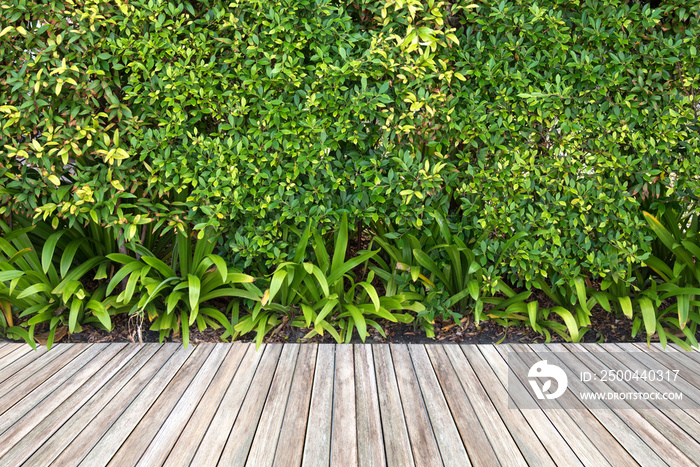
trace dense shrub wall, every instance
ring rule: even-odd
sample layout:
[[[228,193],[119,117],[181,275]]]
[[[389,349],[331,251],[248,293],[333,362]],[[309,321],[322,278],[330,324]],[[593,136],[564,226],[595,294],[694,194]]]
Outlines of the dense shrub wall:
[[[0,178],[7,202],[46,217],[124,226],[124,236],[138,241],[142,226],[160,217],[173,225],[214,226],[224,233],[229,253],[249,261],[282,257],[294,246],[294,230],[308,221],[331,230],[342,212],[349,212],[352,225],[382,222],[417,230],[432,222],[431,209],[445,213],[465,239],[490,234],[476,252],[492,260],[514,232],[525,232],[496,269],[523,280],[541,274],[623,276],[628,262],[644,258],[650,236],[639,209],[659,197],[694,204],[700,194],[698,144],[700,1],[671,0],[656,8],[632,1],[518,1],[488,2],[403,0],[339,2],[323,0],[166,2],[162,1],[9,1],[0,8],[0,79],[1,145]]]

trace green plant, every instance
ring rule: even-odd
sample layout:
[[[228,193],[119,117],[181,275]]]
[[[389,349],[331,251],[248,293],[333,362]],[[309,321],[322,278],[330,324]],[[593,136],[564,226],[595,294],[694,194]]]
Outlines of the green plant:
[[[223,326],[227,332],[224,337],[235,334],[231,320],[214,306],[205,306],[209,301],[223,297],[232,297],[257,301],[261,298],[260,292],[252,283],[254,278],[227,266],[223,258],[213,253],[216,241],[209,238],[198,240],[193,246],[191,233],[176,233],[169,265],[141,246],[134,246],[134,251],[141,255],[140,259],[120,254],[110,254],[107,258],[124,265],[112,278],[107,287],[107,293],[111,293],[123,279],[128,278],[125,288],[117,297],[117,301],[124,304],[131,303],[136,296],[138,301],[131,307],[130,313],[148,317],[152,323],[150,330],[159,331],[161,341],[173,331],[181,334],[185,348],[189,342],[189,327],[196,323],[201,332],[208,325],[214,328]],[[229,306],[228,312],[237,313],[238,304],[235,299]],[[243,283],[243,288],[235,287]]]
[[[700,266],[700,230],[699,226],[700,216],[697,212],[692,211],[684,213],[673,210],[667,210],[661,215],[666,222],[666,227],[659,219],[645,211],[643,215],[665,250],[660,252],[662,257],[651,255],[644,261],[658,276],[664,282],[657,287],[655,280],[652,288],[646,292],[651,298],[646,298],[640,316],[635,316],[635,330],[643,323],[649,339],[652,334],[658,333],[660,341],[665,345],[668,338],[680,344],[681,340],[665,330],[666,327],[680,330],[686,338],[686,343],[682,346],[699,346],[695,337],[700,319]],[[658,306],[665,300],[676,300],[672,304],[662,310]]]
[[[339,342],[349,342],[355,329],[363,342],[368,335],[367,327],[372,326],[384,335],[383,330],[376,320],[383,319],[394,322],[410,322],[414,319],[409,313],[398,313],[405,310],[421,312],[422,304],[412,301],[419,297],[414,294],[404,294],[380,297],[372,283],[375,274],[370,271],[365,280],[357,282],[352,271],[376,255],[377,251],[365,251],[346,261],[348,242],[348,229],[347,216],[343,216],[340,225],[334,237],[332,259],[323,239],[317,231],[313,231],[315,262],[303,262],[307,243],[311,237],[309,224],[299,244],[293,261],[280,264],[272,275],[269,288],[265,291],[264,298],[249,317],[239,323],[236,329],[244,333],[257,329],[256,341],[260,344],[264,335],[277,321],[275,316],[280,313],[286,314],[292,326],[312,329],[306,337],[327,332]]]
[[[420,280],[426,292],[423,301],[427,309],[418,315],[422,319],[421,326],[430,338],[434,336],[433,322],[437,312],[444,318],[451,317],[456,323],[473,306],[475,321],[477,325],[484,319],[482,312],[484,303],[482,299],[483,292],[493,281],[490,271],[502,262],[507,249],[526,233],[518,233],[513,236],[499,249],[500,255],[493,264],[486,268],[485,255],[480,262],[472,249],[477,245],[487,244],[488,233],[484,233],[478,238],[471,238],[467,243],[458,236],[452,234],[451,229],[444,215],[436,209],[427,211],[434,220],[429,235],[424,234],[420,240],[411,234],[402,236],[385,234],[375,236],[373,241],[380,245],[390,258],[390,265],[380,258],[375,259],[379,266],[373,269],[386,283],[387,290],[395,290],[400,285],[405,285],[404,274],[409,274],[413,282]],[[427,278],[421,271],[426,270]],[[398,243],[395,247],[390,242]]]
[[[4,222],[0,222],[4,235],[0,240],[2,255],[0,259],[0,302],[5,312],[1,323],[7,334],[20,336],[34,347],[34,330],[39,323],[47,323],[49,330],[47,346],[51,348],[57,328],[67,324],[69,333],[80,332],[82,324],[90,323],[108,330],[112,328],[111,315],[125,311],[123,304],[117,303],[114,297],[109,297],[105,285],[100,285],[91,293],[87,291],[81,281],[87,273],[101,266],[108,261],[103,257],[97,256],[78,264],[74,260],[77,249],[75,239],[58,256],[56,248],[57,239],[65,233],[68,237],[73,234],[62,231],[51,234],[42,248],[35,247],[28,235],[35,227],[11,230]],[[13,326],[12,308],[17,310],[18,318],[27,320]],[[53,262],[60,256],[58,268]]]

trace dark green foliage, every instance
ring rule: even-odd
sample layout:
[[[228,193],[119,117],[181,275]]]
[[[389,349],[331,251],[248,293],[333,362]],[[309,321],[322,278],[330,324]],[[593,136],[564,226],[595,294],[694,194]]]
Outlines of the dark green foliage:
[[[492,306],[486,316],[507,325],[519,321],[547,334],[549,329],[577,341],[590,326],[590,310],[596,304],[645,324],[647,332],[663,331],[659,308],[665,298],[679,297],[677,308],[665,308],[664,323],[694,334],[695,294],[671,290],[698,286],[692,247],[698,241],[668,215],[696,216],[700,185],[698,113],[700,106],[700,1],[565,0],[482,2],[431,0],[276,0],[198,1],[8,0],[0,10],[0,215],[20,214],[43,223],[23,233],[29,243],[71,253],[70,263],[47,255],[39,274],[49,263],[59,278],[97,257],[95,279],[113,280],[114,292],[125,298],[119,266],[106,258],[146,265],[141,255],[171,262],[178,256],[195,259],[191,242],[214,237],[227,262],[263,274],[287,270],[287,286],[293,286],[290,270],[317,280],[301,260],[278,266],[298,254],[303,225],[312,225],[317,238],[328,238],[345,216],[358,233],[371,232],[385,251],[371,260],[389,295],[405,293],[423,297],[427,305],[416,321],[429,333],[435,316],[455,317],[473,309],[478,323],[484,304]],[[254,314],[240,317],[235,306],[220,324],[265,335],[284,315],[299,323],[293,307],[318,304],[302,291],[289,289],[265,308],[249,297]],[[218,277],[197,259],[185,272],[172,270],[183,282],[154,290],[167,278],[151,266],[132,276],[132,290],[143,286],[154,302],[195,285],[187,275]],[[181,306],[151,312],[155,327],[166,333],[198,317],[194,300],[181,300]],[[337,280],[337,300],[352,304],[366,276]],[[357,314],[339,306],[332,325],[351,336]],[[549,311],[528,302],[533,284],[558,305]],[[2,264],[5,272],[27,269],[9,256]],[[76,305],[72,330],[89,314]],[[0,305],[7,322],[10,283]],[[333,269],[316,256],[314,264],[326,275]],[[653,212],[661,224],[645,221],[642,211]],[[263,293],[248,283],[252,297]],[[589,286],[600,279],[602,291]]]
[[[3,161],[0,168],[4,192],[28,212],[123,227],[126,240],[139,239],[139,227],[159,217],[184,231],[187,223],[201,233],[206,225],[226,233],[226,251],[248,263],[284,259],[296,240],[289,229],[311,218],[324,233],[347,211],[352,224],[385,221],[418,229],[433,219],[424,212],[429,205],[460,220],[463,228],[494,239],[481,254],[496,258],[513,232],[526,232],[499,270],[515,281],[532,279],[553,268],[569,280],[581,275],[624,277],[628,261],[639,262],[648,252],[648,231],[638,211],[641,192],[657,192],[678,199],[698,200],[697,78],[700,74],[698,2],[670,1],[655,10],[636,2],[566,1],[481,3],[406,0],[343,2],[291,0],[273,2],[49,1],[30,3],[14,0],[0,11],[3,26],[0,52]]]

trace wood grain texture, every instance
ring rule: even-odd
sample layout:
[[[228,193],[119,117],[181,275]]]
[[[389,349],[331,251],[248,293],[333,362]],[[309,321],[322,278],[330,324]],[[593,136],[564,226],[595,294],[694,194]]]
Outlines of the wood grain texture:
[[[268,344],[251,384],[252,391],[248,392],[241,407],[219,461],[220,465],[225,466],[233,465],[238,466],[244,465],[248,455],[258,422],[260,418],[283,347],[283,344]]]
[[[331,465],[357,466],[357,441],[356,412],[353,347],[349,344],[338,344],[336,348],[333,406],[333,415],[331,445]]]
[[[136,346],[124,344],[58,345],[49,353],[28,351],[26,346],[0,342],[0,362],[8,372],[0,371],[0,409],[0,467],[20,465],[239,465],[264,466],[335,465],[390,466],[433,465],[615,465],[700,465],[700,410],[680,402],[647,400],[581,402],[576,394],[587,391],[641,392],[679,390],[695,391],[700,369],[699,353],[630,344],[570,344],[477,346],[435,345],[265,345],[257,352],[253,344],[203,344],[186,351],[178,344]],[[568,390],[547,409],[520,410],[509,405],[508,396],[531,398],[527,376],[531,364],[545,358],[576,372],[622,367],[661,367],[682,370],[679,381],[582,381],[570,378]]]
[[[507,465],[517,465],[534,464],[548,466],[554,465],[546,451],[539,442],[521,442],[523,446],[523,453],[515,440],[528,433],[523,428],[528,428],[527,423],[518,412],[519,418],[514,417],[507,408],[499,410],[494,404],[479,380],[459,347],[454,345],[445,346],[429,346],[440,348],[449,359],[466,394],[493,449],[498,455],[502,464]],[[496,396],[497,402],[503,400],[500,394],[494,394],[499,387],[489,386],[489,391]],[[501,417],[510,421],[508,426]],[[509,430],[509,426],[513,427],[513,434]]]
[[[25,344],[3,343],[2,347],[0,347],[0,372],[9,364],[13,362],[18,359],[20,355],[26,354],[32,350],[30,346]]]
[[[55,377],[60,376],[60,372],[54,375],[54,381],[50,380],[38,388],[9,410],[0,419],[0,456],[5,461],[8,457],[6,453],[18,443],[26,438],[36,438],[27,436],[36,426],[48,417],[55,417],[54,411],[68,399],[72,399],[73,403],[71,409],[76,412],[88,400],[84,398],[79,400],[72,396],[87,382],[92,379],[94,388],[94,375],[103,380],[96,383],[103,383],[105,377],[111,377],[120,367],[121,359],[114,358],[125,346],[125,344],[94,344],[90,350],[83,353],[70,363],[76,366],[75,372],[66,379]]]
[[[464,346],[462,348],[472,367],[476,370],[481,382],[491,381],[494,386],[502,388],[500,394],[505,400],[506,410],[516,410],[508,408],[508,397],[509,393],[514,399],[523,400],[531,396],[522,384],[508,385],[508,366],[497,351],[494,346]],[[553,460],[560,465],[583,465],[568,444],[545,414],[541,411],[535,410],[525,410],[520,412],[534,433],[532,440],[539,439]],[[490,368],[490,372],[479,364],[486,361]],[[498,381],[499,386],[495,386],[496,382],[489,373],[493,373]]]
[[[215,345],[211,344],[201,344],[196,346],[176,374],[158,389],[154,390],[149,396],[156,396],[149,402],[150,397],[138,398],[120,418],[118,423],[110,429],[92,452],[101,457],[110,459],[108,465],[115,467],[127,465],[136,465],[138,461],[170,415],[173,409],[209,357]]]
[[[411,449],[411,444],[404,416],[404,409],[402,404],[390,349],[388,345],[373,344],[372,349],[374,358],[381,417],[386,457],[388,466],[411,466],[415,465]]]
[[[243,402],[247,395],[261,359],[268,350],[265,343],[257,351],[254,345],[249,346],[246,353],[217,410],[192,461],[193,465],[211,466],[217,464],[228,439]]]
[[[386,465],[385,450],[382,435],[382,427],[377,386],[373,358],[372,347],[364,344],[355,344],[354,349],[355,377],[356,411],[357,423],[358,455],[358,462],[360,466],[375,467],[382,467]]]
[[[700,466],[700,444],[697,439],[683,429],[683,424],[689,425],[697,433],[697,422],[693,423],[685,412],[676,409],[674,416],[667,406],[674,404],[667,402],[662,410],[655,407],[654,401],[641,399],[628,401],[629,407],[633,408],[641,418],[632,418],[632,428],[643,419],[651,426],[655,428],[666,440],[681,451],[696,464]],[[592,345],[586,347],[586,351],[578,353],[586,355],[589,368],[626,368],[635,369],[639,366],[631,361],[630,352],[611,346],[602,346]],[[610,381],[605,385],[615,392],[635,392],[638,390],[630,382],[622,381]],[[668,390],[668,388],[648,387],[651,392]],[[655,438],[651,437],[646,443],[656,449],[653,444]],[[665,455],[674,455],[674,451],[666,451]],[[615,357],[624,357],[619,359]]]
[[[454,420],[450,412],[448,405],[425,348],[423,345],[408,345],[416,376],[420,386],[424,401],[441,455],[444,466],[467,466],[471,463]]]
[[[184,350],[181,345],[173,344],[177,348],[165,363],[155,373],[145,374],[135,384],[123,389],[125,402],[119,399],[116,406],[123,409],[119,412],[112,412],[105,410],[88,425],[81,433],[55,461],[59,465],[106,465],[137,424],[168,385],[187,359],[193,352],[192,347]]]
[[[97,419],[96,427],[100,418],[116,417],[130,401],[128,390],[130,385],[140,387],[152,377],[175,350],[174,346],[145,345],[135,346],[138,350],[136,356],[121,370],[71,417],[66,419],[63,424],[60,418],[54,422],[61,427],[43,444],[35,447],[36,451],[27,459],[28,465],[48,465],[65,451],[71,452],[68,447],[73,440],[81,435],[88,424]]]
[[[333,398],[333,390],[335,366],[335,344],[319,344],[317,354],[311,399],[302,460],[302,466],[328,466],[330,462]]]
[[[649,383],[660,392],[682,392],[687,399],[684,403],[693,405],[693,410],[700,409],[700,364],[688,358],[681,358],[675,357],[673,352],[658,351],[657,349],[644,349],[629,343],[621,343],[619,344],[602,344],[602,348],[613,356],[627,354],[634,357],[641,364],[634,364],[640,369],[647,368],[662,369],[671,371],[678,370],[678,376],[672,379],[662,378]]]
[[[275,450],[274,465],[280,467],[297,466],[301,465],[304,447],[304,441],[309,411],[314,378],[318,346],[317,344],[303,344],[300,349],[294,373],[288,402],[284,415],[277,445]]]
[[[172,405],[170,415],[164,420],[160,429],[154,437],[139,460],[137,465],[145,466],[162,465],[168,457],[170,452],[189,421],[191,416],[218,370],[226,356],[230,348],[213,344],[208,344],[212,349],[201,365],[194,378],[189,382],[183,379],[186,389],[175,405],[171,403],[166,404],[162,396],[147,414],[132,435],[145,440],[150,436],[143,430],[139,430],[140,425],[145,423],[150,427],[157,424],[158,420],[148,416],[154,410],[159,414],[167,413],[168,408]],[[195,362],[193,359],[193,371],[194,367]],[[204,343],[197,346],[204,346]],[[190,364],[189,360],[186,365]]]
[[[60,370],[81,353],[88,349],[90,345],[70,345],[64,344],[60,347],[54,346],[54,352],[47,352],[29,356],[38,357],[33,359],[7,379],[0,384],[0,415],[15,403],[48,379],[55,373]]]
[[[236,373],[240,368],[241,361],[248,350],[255,348],[254,344],[237,343],[232,345],[217,373],[190,418],[165,462],[164,466],[186,466],[190,464],[222,401]]]
[[[663,458],[648,445],[647,436],[658,437],[658,431],[650,426],[633,410],[628,409],[613,411],[602,401],[595,403],[588,401],[587,405],[591,411],[607,429],[634,458],[638,462],[643,465],[662,465],[666,463]],[[586,352],[570,351],[571,355],[576,359],[567,359],[566,364],[575,373],[586,371],[599,371],[599,366],[593,366]],[[585,383],[579,388],[579,379],[575,378],[568,382],[576,393],[582,390],[591,390],[595,392],[608,392],[608,386],[602,382],[594,380]],[[560,344],[547,344],[542,347],[553,352],[567,352],[567,347]],[[571,348],[577,348],[574,344]]]
[[[492,466],[499,465],[499,458],[496,454],[460,382],[442,346],[426,345],[425,347],[447,403],[471,462],[474,466]]]
[[[0,367],[0,384],[2,384],[11,377],[19,370],[25,368],[28,364],[46,353],[46,347],[38,347],[37,350],[33,350],[29,345],[12,344],[7,347],[11,352],[6,355]]]
[[[601,424],[591,426],[579,425],[573,417],[575,410],[563,410],[560,399],[550,401],[555,408],[546,408],[541,411],[551,422],[584,465],[611,466],[610,462],[601,451],[607,448],[605,444],[598,447],[590,440],[591,432],[597,428],[604,430]],[[533,352],[528,352],[525,348],[521,351],[511,353],[511,346],[506,344],[497,346],[498,351],[514,373],[524,385],[528,384],[528,372],[530,367],[541,359]],[[612,450],[617,443],[611,438],[599,437],[603,440],[609,441],[609,445]],[[564,393],[568,395],[572,393]]]
[[[289,396],[290,389],[299,353],[299,344],[285,344],[282,350],[272,383],[259,421],[255,430],[255,435],[245,464],[251,466],[271,466],[275,456],[275,451]]]
[[[126,402],[126,398],[118,393],[128,384],[133,384],[134,378],[138,379],[138,374],[151,376],[156,371],[175,349],[174,347],[165,347],[153,344],[141,346],[130,345],[119,356],[121,360],[125,361],[125,365],[111,378],[105,377],[99,390],[91,397],[78,392],[63,404],[64,408],[56,411],[46,418],[30,433],[30,437],[36,437],[37,443],[31,446],[29,437],[15,446],[11,452],[15,450],[23,456],[28,456],[26,465],[48,465],[78,436],[88,423],[96,417],[103,414],[102,410],[110,403]],[[73,397],[79,401],[87,400],[76,412],[72,402]],[[127,361],[128,356],[133,352],[137,353]],[[18,457],[18,463],[25,461]],[[43,443],[37,440],[43,439]]]
[[[425,404],[421,388],[416,377],[415,372],[407,346],[403,344],[390,344],[393,366],[403,409],[403,415],[410,440],[411,448],[416,465],[425,466],[438,466],[443,465],[440,452]]]

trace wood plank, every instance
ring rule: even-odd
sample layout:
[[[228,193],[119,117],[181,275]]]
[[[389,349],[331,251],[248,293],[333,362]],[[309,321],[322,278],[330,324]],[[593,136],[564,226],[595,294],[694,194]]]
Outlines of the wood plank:
[[[7,384],[4,382],[14,375],[18,371],[26,367],[35,360],[46,353],[46,348],[40,347],[35,351],[28,346],[20,346],[18,345],[10,355],[6,356],[6,360],[0,368],[0,385],[4,386]],[[12,389],[9,386],[6,390]]]
[[[93,356],[94,352],[89,345],[70,346],[53,349],[57,353],[52,356],[46,355],[46,358],[40,358],[28,366],[26,370],[22,370],[16,373],[10,380],[21,377],[23,381],[17,381],[13,388],[0,397],[0,415],[2,415],[33,391],[45,383],[53,386],[57,378],[52,378],[58,373],[57,379],[63,378],[74,370],[76,364],[71,363],[85,352],[89,352],[85,355]],[[79,368],[85,361],[80,359],[77,364]],[[12,385],[8,379],[7,386]],[[1,386],[5,388],[5,382]],[[30,367],[34,371],[29,371]]]
[[[241,407],[219,461],[221,465],[227,466],[232,465],[239,466],[244,465],[250,449],[258,422],[260,418],[282,350],[283,344],[269,344],[257,370],[249,391]]]
[[[618,427],[608,429],[640,464],[663,465],[670,459],[678,460],[678,465],[688,465],[689,459],[679,450],[664,438],[662,434],[653,426],[648,423],[639,412],[633,410],[628,401],[620,400],[618,405],[625,408],[613,412],[630,428],[636,433],[642,442],[631,440],[625,443],[619,436],[627,433]],[[579,345],[573,344],[568,347],[579,350],[568,352],[577,359],[564,362],[575,374],[585,371],[599,371],[600,363],[596,363],[594,356]],[[608,392],[611,386],[598,380],[593,380],[585,383],[593,392]],[[567,346],[560,344],[547,344],[545,348],[552,351],[566,351]]]
[[[426,407],[444,465],[449,466],[467,466],[471,463],[454,420],[451,415],[448,405],[432,366],[424,345],[408,345],[416,376],[418,380]]]
[[[640,343],[635,345],[641,350],[651,352],[662,352],[667,354],[667,355],[675,360],[685,368],[686,368],[697,373],[700,372],[700,353],[691,351],[687,351],[675,345],[668,344],[665,349],[658,343],[652,343],[648,349],[646,345]]]
[[[486,437],[489,441],[492,451],[498,454],[499,462],[508,465],[526,465],[527,463],[517,444],[492,403],[461,350],[455,345],[444,345],[440,346],[426,346],[431,360],[436,359],[440,353],[445,360],[441,365],[450,365],[454,374],[473,410],[479,425],[483,430]],[[545,461],[535,462],[540,465],[552,465],[551,460],[541,444],[535,443],[542,452],[538,455],[529,456],[532,465],[537,458]],[[452,408],[452,403],[448,398],[448,402]],[[437,377],[441,378],[440,372]]]
[[[255,345],[250,345],[213,419],[192,461],[192,465],[212,466],[217,464],[228,439],[230,433],[244,400],[251,389],[251,384],[262,357],[267,351],[266,344],[262,344],[260,348],[256,350]]]
[[[307,423],[318,348],[318,344],[303,344],[300,349],[294,373],[288,402],[283,418],[278,441],[275,451],[274,465],[280,467],[297,466],[301,465],[304,446],[304,434],[306,430]]]
[[[521,410],[520,412],[525,418],[554,461],[561,465],[583,465],[572,449],[543,411],[539,410]],[[512,385],[508,385],[508,366],[494,346],[486,345],[475,348],[463,345],[462,349],[469,361],[475,369],[480,360],[486,360],[505,391],[499,392],[507,399],[509,393],[516,400],[525,400],[532,397],[528,391],[519,381]],[[488,377],[483,371],[479,374],[479,378]],[[477,357],[474,352],[478,352],[482,355]]]
[[[613,466],[633,466],[638,464],[631,455],[622,445],[614,435],[609,432],[607,426],[599,419],[604,417],[598,417],[592,413],[574,393],[574,388],[578,392],[585,390],[585,386],[580,382],[569,381],[571,389],[565,393],[556,400],[562,407],[566,407],[566,411],[579,427],[585,427],[584,431],[588,437]],[[535,360],[528,360],[527,364],[532,364],[539,356],[538,352],[547,352],[546,348],[542,345],[534,344],[529,346],[519,346],[517,351],[531,353]],[[634,438],[634,433],[617,417],[615,426],[617,430],[621,428],[627,431]],[[564,367],[564,364],[557,360],[560,366]]]
[[[66,374],[57,373],[45,383],[29,394],[5,413],[0,419],[0,456],[4,455],[21,440],[48,415],[49,416],[67,399],[96,374],[104,374],[103,369],[110,368],[116,370],[119,366],[113,362],[114,358],[125,346],[124,344],[96,344],[69,363],[74,368],[65,367]],[[78,407],[84,403],[84,399],[75,403]]]
[[[443,465],[440,452],[424,401],[407,346],[403,344],[391,344],[390,346],[393,368],[398,386],[405,421],[408,432],[413,458],[416,464],[422,466],[436,466]]]
[[[148,466],[157,465],[163,465],[173,447],[188,423],[192,415],[219,369],[231,347],[226,345],[207,344],[213,348],[208,355],[193,379],[188,383],[184,392],[172,409],[169,416],[164,420],[160,429],[155,435],[138,462],[138,465]],[[149,417],[150,410],[131,436],[135,436],[145,440],[150,436],[142,430],[139,431],[141,424],[154,425],[159,422]],[[151,410],[158,414],[167,412],[167,408],[162,395]],[[190,360],[185,364],[190,366]],[[200,343],[198,347],[205,345]]]
[[[588,400],[585,405],[591,409],[592,414],[600,421],[634,459],[642,465],[651,465],[656,466],[663,465],[664,461],[645,442],[642,435],[636,432],[627,422],[626,418],[608,407],[604,401],[596,400]],[[543,345],[531,346],[538,352],[570,352],[576,356],[582,353],[581,348],[571,344],[566,345],[547,344]],[[564,367],[568,367],[572,372],[578,373],[591,370],[592,369],[577,358],[568,358],[566,364],[555,355],[548,353],[548,358],[554,358],[554,362]],[[601,387],[593,388],[577,379],[569,380],[569,386],[573,392],[577,394],[602,388]]]
[[[641,400],[630,400],[629,405],[636,410],[647,422],[658,430],[664,437],[698,465],[700,465],[700,446],[698,442],[700,431],[700,424],[681,409],[669,409],[668,406],[673,404],[667,400],[664,407],[655,407],[656,401],[639,399]],[[594,360],[597,367],[614,368],[628,368],[629,362],[624,362],[614,357],[619,355],[628,356],[628,352],[614,346],[602,346],[590,345],[585,348]],[[641,381],[611,381],[607,384],[614,392],[656,392],[660,389],[653,387],[648,383]]]
[[[373,344],[372,349],[374,358],[383,434],[387,462],[387,466],[415,466],[411,450],[411,445],[405,420],[404,413],[389,346],[380,344]]]
[[[671,371],[675,370],[679,370],[678,375],[673,381],[659,380],[649,383],[655,387],[659,387],[659,391],[674,391],[673,386],[684,393],[684,397],[689,398],[684,402],[687,404],[692,402],[695,410],[700,408],[697,401],[700,401],[700,363],[694,361],[686,356],[687,352],[664,351],[653,347],[649,348],[638,346],[631,344],[618,344],[614,347],[623,352],[633,352],[635,356],[644,356],[644,359],[636,358],[645,365],[653,365],[653,369],[661,366]],[[610,348],[610,352],[617,352],[614,348]],[[654,361],[659,362],[654,365]]]
[[[307,426],[302,461],[303,466],[329,466],[330,460],[334,376],[335,372],[335,344],[319,344],[317,354],[309,414],[309,422]]]
[[[444,346],[436,345],[426,345],[425,348],[430,358],[430,362],[436,375],[455,423],[472,464],[489,466],[500,465],[499,458],[496,454],[454,370],[444,350]]]
[[[634,460],[608,432],[607,430],[571,392],[567,391],[557,399],[549,401],[548,405],[554,407],[543,410],[580,459],[586,465],[617,465],[628,465],[632,466],[637,464]],[[526,346],[517,346],[518,351],[510,354],[509,364],[523,384],[527,384],[527,377],[530,367],[542,359],[531,349]],[[499,352],[505,358],[509,357],[505,354],[516,346],[509,346]]]
[[[281,427],[285,413],[291,385],[299,353],[300,344],[285,344],[282,350],[272,383],[260,418],[245,465],[256,466],[271,466],[275,456],[275,452]]]
[[[0,398],[4,396],[20,384],[26,383],[29,378],[33,379],[36,384],[32,389],[42,382],[38,382],[35,377],[40,371],[44,367],[52,365],[54,360],[61,358],[57,365],[58,369],[68,361],[80,353],[85,348],[62,349],[61,351],[47,352],[45,348],[39,347],[37,351],[33,351],[26,354],[11,364],[4,370],[0,374]],[[42,373],[44,379],[50,377],[52,373],[46,375]],[[67,355],[64,354],[69,350]],[[26,389],[22,390],[26,393]]]
[[[149,365],[144,366],[137,374],[115,397],[108,405],[104,407],[58,456],[54,461],[55,465],[70,466],[77,465],[88,455],[87,464],[94,464],[105,465],[110,459],[111,455],[100,456],[100,448],[94,451],[90,451],[98,444],[103,443],[105,435],[110,434],[109,438],[115,437],[119,440],[119,428],[130,423],[133,418],[137,418],[143,415],[147,409],[164,389],[192,352],[191,348],[187,350],[182,349],[182,344],[164,344],[171,348],[166,354],[167,361],[157,367],[157,372]],[[121,442],[111,444],[112,449],[118,449]],[[160,351],[154,357],[159,357]],[[104,453],[110,452],[108,448]]]
[[[700,408],[696,399],[688,398],[684,393],[682,403],[674,400],[669,400],[662,402],[654,400],[648,400],[651,404],[667,413],[671,419],[694,438],[700,439],[700,429],[696,417]],[[689,366],[682,366],[683,362],[687,360],[685,351],[677,352],[669,348],[668,352],[653,347],[649,352],[653,357],[657,355],[663,359],[656,367],[663,366],[669,370],[678,369],[679,375],[694,372],[693,363]],[[627,381],[627,384],[641,392],[675,392],[680,391],[667,382],[657,383],[659,382],[639,379]],[[600,354],[604,351],[609,354],[605,357],[612,359],[609,364],[626,367],[628,365],[616,357],[621,354],[625,355],[627,348],[611,347],[604,345],[598,347]],[[637,347],[632,347],[630,351],[638,351]],[[675,354],[681,357],[677,360],[673,359]],[[605,356],[595,354],[602,360]],[[647,351],[645,346],[641,351]],[[669,376],[674,377],[673,372]]]
[[[336,348],[335,372],[333,402],[333,414],[331,444],[331,465],[357,466],[357,436],[356,415],[353,347],[349,344],[338,344]]]
[[[109,460],[107,465],[116,466],[135,465],[148,447],[171,413],[173,409],[195,377],[200,371],[216,344],[199,344],[192,351],[189,357],[172,379],[163,384],[164,388],[153,393],[159,393],[153,398],[137,398],[105,435],[85,459],[85,463],[97,461],[101,463],[105,460]]]
[[[214,378],[199,403],[165,462],[165,466],[185,466],[190,464],[218,409],[228,389],[231,385],[235,374],[239,370],[241,361],[248,350],[255,347],[254,344],[244,343],[234,343]]]
[[[99,373],[49,415],[44,416],[39,424],[21,441],[14,446],[5,457],[16,461],[9,464],[19,465],[26,461],[28,465],[48,465],[80,432],[87,424],[117,393],[160,347],[153,345],[142,347],[129,344],[113,361],[120,363],[115,374],[111,366],[106,366],[104,373]]]
[[[365,344],[355,344],[354,348],[356,408],[358,449],[358,462],[359,466],[376,467],[386,466],[385,450],[382,435],[382,428],[373,358],[372,347]]]
[[[29,412],[33,410],[39,405],[48,401],[44,401],[48,396],[55,397],[56,395],[52,394],[56,389],[60,390],[62,386],[79,376],[83,367],[90,364],[92,360],[97,358],[103,353],[102,358],[98,359],[98,363],[104,363],[118,352],[118,348],[112,349],[108,349],[109,344],[94,344],[52,375],[45,381],[30,392],[24,395],[24,397],[5,411],[0,418],[0,434],[2,434],[11,426]],[[58,393],[57,396],[66,395],[65,391]],[[88,367],[93,368],[97,371],[100,367]],[[0,453],[3,453],[2,448],[0,448]]]
[[[568,410],[557,408],[542,410],[584,465],[610,465],[605,457],[591,441],[588,437],[589,431],[594,427],[587,427],[585,432],[571,417]],[[524,386],[527,384],[527,375],[530,367],[540,359],[532,354],[523,354],[514,351],[509,357],[510,346],[498,346],[498,351]],[[561,403],[557,400],[553,400],[550,405],[561,407]]]
[[[1,370],[10,363],[14,361],[22,355],[32,350],[30,346],[25,344],[11,344],[5,343],[0,350],[0,370]]]

